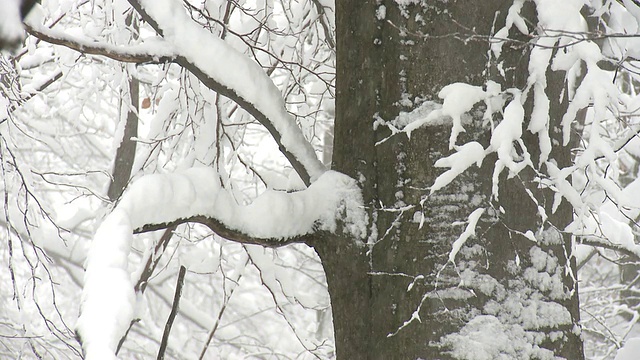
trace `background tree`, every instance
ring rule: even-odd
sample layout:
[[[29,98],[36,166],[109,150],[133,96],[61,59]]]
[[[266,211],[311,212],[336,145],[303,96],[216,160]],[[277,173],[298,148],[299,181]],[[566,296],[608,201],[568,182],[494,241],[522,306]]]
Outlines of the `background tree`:
[[[12,335],[5,348],[11,356],[28,350],[37,356],[72,357],[81,353],[72,339],[78,288],[68,281],[84,285],[78,335],[88,357],[118,352],[123,357],[173,356],[333,357],[334,344],[340,358],[582,358],[576,263],[597,281],[590,267],[599,260],[623,253],[627,262],[636,260],[640,252],[634,242],[635,211],[633,186],[634,166],[634,46],[638,8],[633,1],[594,3],[588,8],[580,1],[451,2],[336,2],[336,41],[333,34],[333,6],[317,0],[303,2],[94,2],[48,4],[26,23],[32,36],[21,53],[3,60],[3,92],[8,113],[2,119],[5,250],[12,287],[6,320]],[[586,307],[588,336],[602,334],[597,351],[609,356],[630,336],[638,313],[630,295],[636,286],[632,278],[616,307],[601,306],[597,295]],[[333,58],[337,49],[334,171],[326,171],[315,155],[323,147],[319,140],[333,120]],[[623,332],[609,325],[619,313],[628,314]],[[335,335],[330,332],[329,294]],[[35,322],[17,321],[18,316],[42,319]],[[572,235],[586,246],[576,250]],[[585,18],[597,24],[588,33]],[[621,72],[628,80],[616,87]]]

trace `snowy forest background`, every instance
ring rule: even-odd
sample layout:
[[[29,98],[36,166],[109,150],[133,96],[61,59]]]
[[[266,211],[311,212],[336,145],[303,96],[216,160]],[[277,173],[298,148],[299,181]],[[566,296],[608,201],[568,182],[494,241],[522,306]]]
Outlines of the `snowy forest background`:
[[[27,17],[25,43],[0,58],[0,185],[3,191],[0,224],[0,358],[78,359],[82,352],[74,332],[79,313],[86,261],[95,231],[129,183],[149,174],[168,174],[203,165],[216,170],[217,181],[237,204],[249,204],[267,189],[293,192],[306,187],[267,129],[238,104],[204,86],[195,75],[172,61],[177,47],[157,37],[126,1],[90,1],[44,0]],[[566,30],[530,38],[540,46],[563,46],[567,58],[555,60],[558,67],[568,64],[575,113],[566,126],[582,132],[570,189],[556,184],[558,193],[574,206],[576,243],[583,339],[587,359],[613,359],[624,344],[640,344],[640,254],[638,218],[640,214],[640,96],[640,4],[634,0],[567,1],[564,8],[554,1],[535,1],[537,9],[547,9],[545,21]],[[335,356],[330,303],[323,268],[313,249],[299,243],[273,249],[225,240],[204,226],[191,223],[133,236],[128,262],[137,294],[134,312],[139,321],[132,325],[117,355],[121,358],[153,358],[164,344],[167,358],[329,359]],[[186,9],[182,18],[193,21],[259,66],[278,88],[264,97],[279,96],[320,160],[330,166],[335,92],[335,7],[330,0],[165,1],[159,7],[173,3]],[[247,74],[237,87],[260,93],[270,91],[243,61],[231,61],[233,53],[216,52],[217,61],[224,63],[223,72]],[[276,199],[253,210],[253,226],[288,232],[286,224],[269,224],[269,213],[284,212]],[[395,136],[403,136],[429,121],[424,117],[387,124]],[[516,15],[525,0],[515,0],[510,26],[528,34],[536,24],[526,24]],[[162,340],[167,320],[176,302],[176,287],[183,287],[168,343]],[[487,51],[498,55],[506,34],[487,34]],[[182,188],[159,185],[156,197],[180,198]],[[567,10],[583,15],[583,23],[569,24]],[[183,46],[198,48],[201,38],[183,39]],[[385,6],[409,6],[416,1],[394,1]],[[553,61],[543,56],[528,71]],[[512,172],[523,164],[519,161],[505,165]],[[385,19],[383,2],[374,16]],[[461,173],[478,159],[461,168],[446,166]],[[156,204],[154,199],[142,197],[138,202]],[[99,249],[105,257],[115,256],[107,249]],[[467,160],[472,155],[456,149]],[[173,209],[153,209],[168,214]],[[442,178],[439,188],[451,180]]]

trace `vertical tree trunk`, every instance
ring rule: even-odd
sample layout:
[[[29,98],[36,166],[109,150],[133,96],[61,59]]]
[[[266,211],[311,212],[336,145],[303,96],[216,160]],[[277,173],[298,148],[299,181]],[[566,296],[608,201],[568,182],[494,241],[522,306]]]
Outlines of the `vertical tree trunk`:
[[[399,7],[396,1],[337,0],[337,95],[333,168],[360,180],[373,226],[369,245],[363,246],[348,238],[320,239],[315,245],[325,268],[331,297],[338,359],[463,359],[486,350],[487,359],[502,354],[508,358],[543,358],[554,355],[574,360],[583,358],[579,336],[577,292],[574,283],[575,266],[566,260],[571,251],[570,238],[560,232],[571,219],[571,208],[563,205],[543,224],[535,205],[523,189],[532,187],[532,173],[502,181],[499,203],[490,199],[494,158],[486,158],[482,168],[468,170],[447,187],[428,197],[429,187],[442,170],[432,166],[437,159],[449,154],[450,126],[432,126],[414,131],[409,139],[401,133],[376,147],[376,143],[390,135],[386,126],[373,127],[375,119],[393,120],[401,111],[410,111],[426,100],[438,101],[437,92],[448,83],[461,82],[482,86],[490,78],[503,86],[523,88],[526,83],[528,47],[505,47],[504,61],[512,68],[505,77],[493,77],[492,65],[487,59],[488,42],[468,40],[456,34],[473,31],[487,35],[504,25],[504,16],[512,2],[502,0],[430,2],[428,6],[414,5]],[[452,243],[464,230],[465,225],[453,225],[465,221],[470,213],[481,206],[488,209],[478,224],[477,237],[468,241],[458,255],[455,266],[447,262]],[[487,147],[490,131],[475,114],[458,143],[475,140]],[[550,76],[549,98],[557,102],[563,87],[563,76]],[[550,193],[534,192],[541,205],[551,215]],[[554,149],[560,166],[570,161],[569,148]],[[551,104],[554,121],[559,122],[565,104]],[[535,158],[537,138],[527,133],[526,143]],[[520,233],[539,230],[539,243],[533,243]],[[484,336],[494,349],[470,343]],[[418,222],[424,215],[424,225],[421,229]],[[532,21],[536,11],[529,9]]]

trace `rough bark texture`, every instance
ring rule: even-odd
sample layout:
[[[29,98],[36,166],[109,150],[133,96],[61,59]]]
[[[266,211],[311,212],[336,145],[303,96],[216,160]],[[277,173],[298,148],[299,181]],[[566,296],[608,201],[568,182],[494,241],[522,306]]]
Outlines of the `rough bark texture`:
[[[570,238],[559,232],[571,219],[571,208],[563,206],[543,224],[536,207],[524,190],[531,187],[541,206],[551,215],[551,194],[535,190],[529,173],[501,182],[499,202],[490,199],[492,174],[495,157],[486,158],[482,169],[472,168],[444,189],[427,198],[428,188],[442,170],[432,166],[437,159],[448,154],[449,126],[423,128],[413,133],[410,140],[402,134],[376,146],[376,142],[390,135],[387,127],[372,127],[376,117],[391,121],[401,111],[409,111],[425,100],[437,100],[437,94],[443,86],[458,81],[480,86],[490,79],[501,83],[503,89],[513,87],[523,88],[526,83],[528,47],[505,47],[504,62],[513,69],[504,76],[497,76],[487,56],[488,43],[484,41],[465,41],[464,33],[473,29],[479,34],[490,34],[492,27],[501,27],[511,1],[437,1],[400,8],[395,1],[365,1],[337,0],[337,95],[333,168],[360,180],[373,226],[369,246],[359,246],[350,238],[321,239],[315,246],[325,266],[332,304],[338,359],[438,359],[465,358],[461,347],[470,334],[454,335],[474,320],[498,319],[506,334],[515,334],[516,330],[532,345],[531,349],[499,349],[498,353],[517,358],[535,358],[555,355],[570,359],[582,359],[582,345],[579,339],[577,292],[574,283],[575,264],[568,264],[566,259],[571,249]],[[476,238],[470,240],[457,257],[455,267],[447,262],[452,243],[464,230],[465,225],[452,225],[455,221],[464,222],[472,210],[485,206],[488,212],[480,220]],[[475,114],[459,139],[458,145],[472,139],[488,146],[489,130]],[[549,98],[558,99],[563,87],[563,75],[553,77],[550,73]],[[571,158],[568,147],[554,150],[560,166],[565,165]],[[542,230],[539,243],[535,244],[516,232]],[[552,101],[552,121],[558,122],[566,105]],[[537,137],[527,133],[526,143],[536,162]],[[557,311],[562,319],[555,323],[546,323],[543,313],[547,311]],[[381,5],[386,5],[386,18],[382,21],[375,16]],[[544,287],[541,279],[549,279],[556,292]],[[422,216],[426,219],[422,229],[415,220]],[[420,317],[399,330],[416,313]],[[411,35],[418,31],[431,35],[427,37]],[[535,16],[535,9],[528,9],[532,20]],[[524,317],[532,314],[536,322]]]

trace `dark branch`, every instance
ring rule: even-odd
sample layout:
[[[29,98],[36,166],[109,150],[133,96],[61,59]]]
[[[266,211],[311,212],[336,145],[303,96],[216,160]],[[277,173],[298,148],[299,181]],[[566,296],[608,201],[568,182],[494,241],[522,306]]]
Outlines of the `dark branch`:
[[[78,39],[67,37],[57,36],[37,30],[25,23],[25,27],[28,33],[46,42],[57,45],[61,45],[85,54],[105,56],[111,59],[123,62],[140,64],[145,63],[163,63],[175,61],[175,57],[166,55],[145,53],[134,48],[136,46],[126,47],[118,47],[103,43],[86,43]]]
[[[640,258],[637,253],[628,248],[618,244],[616,244],[604,239],[600,239],[594,236],[586,236],[584,237],[580,237],[580,243],[586,245],[612,250],[622,254],[624,254],[640,261]]]
[[[160,230],[186,223],[198,223],[206,226],[215,233],[223,238],[244,244],[260,245],[267,247],[279,247],[294,243],[308,243],[318,236],[318,232],[302,235],[298,237],[286,238],[263,238],[255,237],[234,229],[230,228],[218,220],[208,217],[199,215],[194,217],[179,219],[171,222],[159,224],[148,224],[140,228],[134,230],[135,234]]]
[[[166,229],[156,245],[153,253],[148,256],[145,266],[134,288],[136,294],[142,294],[146,289],[150,277],[157,266],[162,255],[166,249],[175,229],[175,225]],[[115,354],[117,355],[132,328],[140,319],[133,319],[130,324],[129,327],[124,335],[120,340]]]
[[[179,303],[182,292],[182,289],[186,272],[186,267],[181,266],[179,272],[173,304],[168,318],[165,327],[157,358],[159,360],[165,359],[164,358],[165,351],[168,343],[168,339],[171,328],[177,314],[179,307]]]
[[[129,106],[125,104],[120,105],[129,107],[125,122],[124,129],[120,143],[117,149],[113,167],[112,180],[109,186],[107,193],[110,200],[114,201],[120,197],[129,182],[136,154],[137,142],[132,139],[138,135],[138,125],[139,121],[138,117],[139,107],[138,109],[139,97],[139,80],[133,77],[129,81]],[[126,101],[127,97],[124,95],[122,101]]]

